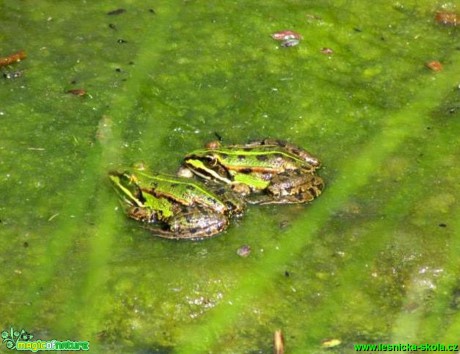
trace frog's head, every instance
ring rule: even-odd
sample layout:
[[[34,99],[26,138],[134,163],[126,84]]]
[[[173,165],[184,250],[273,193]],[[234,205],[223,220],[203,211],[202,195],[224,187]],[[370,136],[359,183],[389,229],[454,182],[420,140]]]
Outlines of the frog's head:
[[[115,189],[119,195],[124,204],[131,206],[143,206],[145,199],[139,186],[137,183],[137,179],[135,175],[127,171],[121,172],[115,171],[109,172],[109,177]]]
[[[221,155],[213,151],[207,150],[197,150],[188,155],[184,158],[183,165],[179,171],[179,176],[186,177],[190,177],[194,174],[202,178],[209,180],[219,180],[222,182],[229,183],[228,179],[228,171],[223,167]]]

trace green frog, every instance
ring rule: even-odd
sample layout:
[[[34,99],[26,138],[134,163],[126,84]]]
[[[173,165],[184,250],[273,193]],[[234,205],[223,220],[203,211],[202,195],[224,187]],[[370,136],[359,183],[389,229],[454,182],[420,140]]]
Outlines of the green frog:
[[[283,141],[271,139],[258,140],[242,145],[232,145],[222,146],[217,142],[208,143],[205,148],[191,152],[184,158],[183,165],[177,174],[189,178],[195,175],[208,180],[229,184],[233,190],[243,195],[248,203],[255,204],[269,204],[302,203],[311,201],[319,195],[324,187],[324,181],[314,173],[321,165],[318,159],[302,148]]]
[[[159,174],[149,175],[139,171],[134,174],[125,170],[125,172],[109,172],[109,177],[123,203],[124,210],[130,218],[140,221],[155,234],[161,237],[173,239],[187,239],[198,240],[213,236],[225,230],[229,225],[229,217],[234,216],[240,216],[243,212],[245,204],[242,198],[224,186],[215,184],[206,185],[183,178]]]

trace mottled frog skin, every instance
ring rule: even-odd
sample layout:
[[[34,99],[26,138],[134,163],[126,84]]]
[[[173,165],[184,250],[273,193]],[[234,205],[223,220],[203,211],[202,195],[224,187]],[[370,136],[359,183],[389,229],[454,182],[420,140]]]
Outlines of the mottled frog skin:
[[[141,222],[154,234],[161,237],[173,239],[191,239],[196,240],[211,237],[225,230],[229,226],[229,217],[241,215],[244,209],[244,202],[237,194],[219,185],[206,186],[201,183],[178,177],[157,174],[152,176],[141,172],[132,173],[128,171],[122,172],[110,172],[109,177],[120,197],[126,214],[131,218]]]
[[[207,180],[224,183],[231,186],[234,191],[244,196],[247,202],[253,204],[279,204],[308,202],[320,195],[324,187],[324,181],[314,173],[320,166],[320,161],[306,150],[289,143],[272,139],[263,139],[265,140],[251,142],[243,145],[232,145],[222,146],[217,142],[210,143],[203,149],[193,151],[184,158],[183,165],[179,172],[180,176],[189,177],[195,175]]]

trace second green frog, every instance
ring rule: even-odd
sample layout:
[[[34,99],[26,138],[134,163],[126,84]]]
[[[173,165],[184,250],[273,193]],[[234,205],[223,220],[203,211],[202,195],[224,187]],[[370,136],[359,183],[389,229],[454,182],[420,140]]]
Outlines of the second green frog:
[[[324,187],[324,181],[314,173],[320,166],[319,160],[304,149],[292,144],[283,141],[272,139],[265,139],[241,145],[232,145],[222,146],[217,142],[210,143],[203,149],[196,150],[188,154],[184,159],[183,164],[178,174],[184,177],[198,176],[207,180],[224,183],[231,186],[233,190],[244,196],[247,202],[253,204],[279,204],[302,203],[311,201],[320,195]]]

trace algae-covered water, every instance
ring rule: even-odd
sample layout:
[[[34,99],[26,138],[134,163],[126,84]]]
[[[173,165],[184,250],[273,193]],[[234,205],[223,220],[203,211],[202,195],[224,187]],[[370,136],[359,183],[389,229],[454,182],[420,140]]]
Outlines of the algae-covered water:
[[[460,156],[460,52],[458,27],[436,22],[436,13],[460,13],[454,2],[412,1],[224,1],[97,1],[3,1],[0,5],[0,57],[24,50],[28,58],[3,68],[0,83],[0,233],[2,244],[0,256],[0,331],[23,330],[35,336],[29,340],[88,341],[93,353],[272,353],[275,330],[283,331],[286,353],[354,353],[356,344],[458,344],[460,327],[459,195]],[[324,163],[319,173],[327,184],[322,196],[309,205],[249,207],[245,215],[220,236],[201,242],[177,242],[156,238],[123,215],[107,178],[107,171],[141,161],[153,171],[175,173],[184,154],[217,137],[230,144],[271,137],[290,141],[314,153]],[[269,35],[279,30],[294,30],[304,36],[298,46],[284,48]],[[434,60],[442,63],[442,71],[429,70],[425,64]],[[235,251],[246,245],[252,249],[248,257],[239,257]],[[85,90],[83,97],[67,91]],[[5,334],[2,349],[9,342]]]

